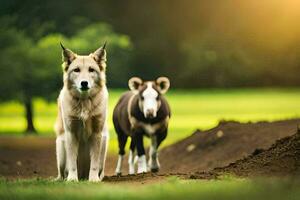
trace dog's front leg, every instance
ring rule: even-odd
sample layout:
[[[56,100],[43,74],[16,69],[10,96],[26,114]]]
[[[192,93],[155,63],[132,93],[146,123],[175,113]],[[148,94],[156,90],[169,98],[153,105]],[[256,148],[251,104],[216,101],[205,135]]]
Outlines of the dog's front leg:
[[[109,137],[109,133],[107,127],[108,126],[105,126],[102,132],[101,146],[100,153],[100,166],[99,177],[101,182],[104,177],[104,173],[106,157],[108,148]]]
[[[78,181],[77,162],[78,153],[78,149],[79,145],[78,146],[78,141],[72,133],[68,131],[67,133],[66,131],[66,150],[67,158],[68,174],[67,181]]]
[[[93,135],[90,141],[91,142],[90,149],[90,159],[91,161],[90,166],[89,177],[89,181],[96,182],[100,181],[99,175],[100,167],[100,161],[101,143],[101,139],[102,141],[101,134],[99,133]]]

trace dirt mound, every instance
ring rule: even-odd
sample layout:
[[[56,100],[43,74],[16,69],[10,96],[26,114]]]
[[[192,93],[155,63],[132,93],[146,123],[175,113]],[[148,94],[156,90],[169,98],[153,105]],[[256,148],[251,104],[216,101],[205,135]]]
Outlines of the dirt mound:
[[[209,171],[218,167],[224,167],[236,161],[246,157],[256,150],[258,152],[262,149],[267,149],[279,139],[293,135],[297,130],[297,125],[300,124],[300,119],[294,120],[290,120],[271,122],[247,123],[243,124],[235,122],[222,122],[215,128],[204,132],[198,131],[189,137],[179,142],[164,149],[160,153],[160,158],[162,169],[161,173],[185,173],[199,171]]]
[[[294,175],[300,175],[300,132],[298,131],[295,135],[278,140],[270,149],[264,150],[255,151],[248,157],[231,164],[224,168],[215,169],[214,171],[218,173],[232,173],[238,176],[271,176]]]
[[[232,163],[225,167],[220,168],[216,168],[208,172],[197,172],[191,175],[190,178],[200,179],[214,178],[226,174],[232,174],[238,176],[244,177],[265,176],[271,177],[274,176],[300,176],[300,130],[297,133],[293,135],[279,140],[268,149],[266,150],[256,150],[249,156],[245,158]]]

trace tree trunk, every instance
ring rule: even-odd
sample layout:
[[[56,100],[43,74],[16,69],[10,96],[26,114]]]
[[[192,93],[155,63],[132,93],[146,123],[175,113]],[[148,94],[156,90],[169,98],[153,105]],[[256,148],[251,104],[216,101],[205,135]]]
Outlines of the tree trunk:
[[[33,110],[32,101],[31,97],[27,97],[29,98],[26,98],[25,103],[25,109],[26,115],[27,127],[25,133],[26,134],[36,134],[37,132],[34,126],[33,121]]]

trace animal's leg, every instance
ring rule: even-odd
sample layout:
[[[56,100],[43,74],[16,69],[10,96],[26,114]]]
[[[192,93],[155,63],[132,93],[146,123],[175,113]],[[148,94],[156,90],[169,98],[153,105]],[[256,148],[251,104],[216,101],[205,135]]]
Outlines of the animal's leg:
[[[66,153],[68,172],[67,181],[78,181],[77,160],[78,156],[78,149],[79,145],[77,140],[73,134],[69,132],[66,132],[66,142],[65,140]]]
[[[99,178],[101,182],[102,180],[103,179],[105,174],[104,175],[105,163],[107,154],[109,138],[109,133],[107,128],[105,127],[102,133],[101,145],[100,154],[100,165]]]
[[[97,135],[93,135],[90,141],[90,164],[89,177],[89,181],[96,182],[100,181],[99,177],[100,167],[100,156],[101,148],[102,138],[101,134],[95,134]]]
[[[157,136],[155,135],[154,134],[151,138],[151,145],[149,151],[149,157],[148,166],[149,170],[148,171],[152,170],[150,171],[152,172],[157,172],[160,166],[157,156]]]
[[[144,146],[143,139],[143,135],[140,133],[136,133],[134,139],[135,137],[136,148],[137,146],[137,160],[138,168],[137,173],[143,173],[147,172],[147,164],[146,159]]]
[[[156,134],[151,137],[151,144],[149,152],[149,160],[148,162],[149,170],[151,170],[151,172],[158,172],[160,167],[160,165],[158,157],[158,148],[162,141],[166,138],[167,133],[167,129],[166,131],[159,133]]]
[[[65,138],[65,136],[64,134],[62,135],[57,136],[56,141],[56,155],[57,161],[58,175],[56,179],[57,180],[63,180],[65,177],[66,161],[65,141],[64,136]]]
[[[135,149],[135,143],[133,139],[131,139],[130,150],[128,158],[129,170],[129,174],[131,175],[135,173],[134,159]]]
[[[121,175],[122,171],[122,167],[123,159],[125,152],[125,147],[127,140],[128,136],[122,132],[118,132],[118,137],[119,151],[119,155],[117,165],[115,172],[116,175]]]

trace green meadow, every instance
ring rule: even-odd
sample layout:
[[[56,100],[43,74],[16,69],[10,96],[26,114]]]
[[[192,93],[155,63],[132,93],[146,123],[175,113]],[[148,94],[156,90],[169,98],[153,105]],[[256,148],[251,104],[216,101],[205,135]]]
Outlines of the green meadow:
[[[268,88],[264,89],[226,89],[219,90],[215,89],[195,90],[171,90],[167,95],[172,111],[169,133],[168,137],[164,143],[166,145],[173,143],[190,135],[194,130],[199,129],[205,130],[216,126],[220,120],[234,120],[242,122],[267,120],[268,121],[300,117],[300,89],[285,89]],[[22,135],[22,132],[25,128],[24,108],[19,102],[8,102],[0,104],[0,134]],[[34,121],[39,134],[45,136],[54,136],[53,129],[57,110],[55,102],[47,102],[41,99],[34,100]],[[125,90],[110,90],[109,113],[109,123],[111,140],[110,149],[114,151],[116,148],[116,135],[113,128],[112,121],[112,111],[118,99]]]
[[[47,180],[22,180],[10,181],[0,180],[0,199],[10,200],[11,199],[27,199],[36,200],[40,199],[47,200],[70,199],[74,200],[81,199],[103,199],[107,200],[122,199],[128,199],[132,200],[139,199],[191,199],[220,200],[225,199],[242,200],[251,200],[255,199],[260,200],[270,199],[275,200],[294,200],[298,199],[300,194],[299,181],[273,179],[257,179],[253,180],[245,179],[241,179],[230,177],[221,178],[220,180],[180,180],[175,177],[169,177],[167,180],[148,185],[135,185],[127,184],[115,185],[107,183],[98,183],[81,182],[77,183],[61,182],[55,182]]]

